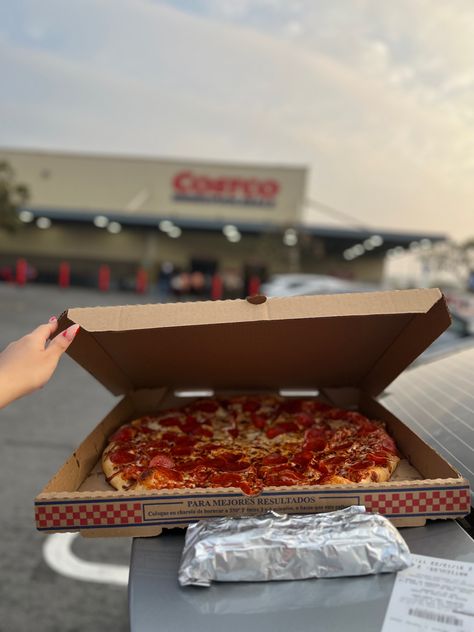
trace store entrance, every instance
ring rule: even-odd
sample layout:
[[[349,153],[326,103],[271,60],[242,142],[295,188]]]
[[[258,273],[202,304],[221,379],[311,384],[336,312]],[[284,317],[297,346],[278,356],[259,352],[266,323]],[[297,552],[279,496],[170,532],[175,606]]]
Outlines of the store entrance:
[[[218,269],[218,263],[217,259],[211,258],[199,258],[191,258],[189,269],[189,292],[191,296],[202,299],[208,298],[211,294],[212,280]]]
[[[206,276],[213,276],[217,271],[218,267],[218,263],[217,259],[211,258],[191,258],[190,263],[190,273],[199,272]]]

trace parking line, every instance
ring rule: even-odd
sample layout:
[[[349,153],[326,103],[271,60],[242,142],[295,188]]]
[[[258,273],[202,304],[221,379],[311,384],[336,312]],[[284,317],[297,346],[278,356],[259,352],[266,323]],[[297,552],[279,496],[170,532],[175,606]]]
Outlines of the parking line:
[[[66,577],[81,581],[110,584],[120,586],[128,586],[129,567],[120,565],[92,562],[83,560],[75,555],[72,550],[72,543],[79,534],[75,533],[65,533],[63,534],[52,534],[47,537],[43,545],[43,557],[50,568],[56,572]]]

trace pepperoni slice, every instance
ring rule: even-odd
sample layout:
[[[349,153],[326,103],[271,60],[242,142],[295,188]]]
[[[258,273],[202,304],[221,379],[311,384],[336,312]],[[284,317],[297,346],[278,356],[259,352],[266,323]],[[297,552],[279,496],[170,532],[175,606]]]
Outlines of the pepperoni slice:
[[[189,447],[191,447],[195,445],[196,441],[196,439],[192,437],[185,435],[175,435],[174,442],[176,446]]]
[[[320,485],[328,484],[332,484],[332,480],[333,474],[329,474],[326,473],[318,480],[317,484]]]
[[[329,473],[329,469],[325,464],[324,462],[320,461],[317,465],[317,469],[321,474],[323,476],[327,476]]]
[[[298,413],[302,411],[303,400],[297,399],[291,399],[281,403],[279,410],[282,412],[292,414]]]
[[[314,452],[320,452],[324,450],[327,444],[325,439],[321,438],[311,438],[306,440],[303,444],[303,450],[310,450]]]
[[[264,481],[266,485],[271,486],[287,486],[296,485],[300,483],[304,478],[298,474],[294,471],[289,469],[284,469],[276,472],[270,472],[264,475]]]
[[[178,437],[182,436],[175,432],[164,432],[161,436],[161,440],[167,442],[176,443],[179,441]]]
[[[346,457],[342,456],[335,456],[324,459],[322,462],[326,467],[333,468],[343,464],[346,462]]]
[[[136,458],[135,453],[128,450],[122,449],[118,449],[113,451],[108,454],[110,461],[115,464],[125,464],[133,462]]]
[[[305,431],[304,438],[306,440],[310,438],[325,438],[326,434],[326,429],[318,426],[314,426],[310,428],[309,428]]]
[[[155,431],[147,426],[139,426],[137,429],[139,434],[150,435],[148,434],[153,434]]]
[[[319,452],[324,450],[327,444],[325,437],[325,430],[318,428],[314,427],[306,430],[304,437],[303,450],[311,450],[315,452]]]
[[[135,436],[137,432],[136,428],[129,426],[124,426],[119,429],[110,437],[110,441],[119,442],[128,442],[132,440]]]
[[[243,460],[241,461],[233,461],[235,462],[230,461],[226,462],[226,463],[222,469],[223,471],[228,472],[235,472],[242,471],[248,469],[251,465],[252,464],[248,461]]]
[[[330,409],[324,412],[324,418],[334,420],[342,420],[346,419],[346,415],[348,411],[338,408],[330,408]]]
[[[367,458],[363,460],[350,466],[350,470],[361,470],[370,468],[374,466],[374,461],[371,459]]]
[[[237,438],[239,435],[239,431],[237,427],[231,427],[226,429],[229,435],[233,438]]]
[[[388,459],[386,454],[382,452],[383,453],[377,453],[371,452],[367,454],[367,459],[371,460],[377,465],[384,466],[385,468],[388,464]]]
[[[352,441],[345,441],[347,442],[340,443],[336,443],[334,444],[336,449],[339,451],[346,451],[351,449],[354,444]]]
[[[192,434],[197,437],[201,437],[202,436],[211,438],[212,436],[213,438],[213,432],[211,428],[207,426],[200,426],[193,430]]]
[[[182,473],[176,470],[161,466],[157,466],[150,470],[145,471],[141,476],[141,478],[147,478],[149,471],[152,475],[152,480],[157,486],[168,483],[173,482],[180,482],[184,479]]]
[[[260,402],[257,400],[248,400],[244,402],[242,406],[242,410],[245,412],[253,412],[257,411],[260,407]]]
[[[370,434],[380,429],[380,427],[367,419],[363,417],[360,419],[356,419],[354,420],[358,427],[358,434],[362,436]]]
[[[123,478],[129,481],[135,482],[144,472],[148,471],[146,468],[134,465],[130,465],[124,467],[121,471]]]
[[[171,457],[162,454],[158,454],[151,459],[149,463],[149,467],[156,467],[158,466],[166,468],[171,469],[175,468],[175,463]]]
[[[173,455],[176,456],[189,456],[193,453],[193,449],[192,446],[180,445],[176,445],[172,450]]]
[[[209,481],[215,485],[224,487],[228,487],[232,486],[235,487],[239,487],[243,480],[240,476],[235,474],[229,473],[216,473],[210,476]]]
[[[297,453],[291,458],[292,462],[307,468],[313,457],[313,453],[311,451],[307,450],[303,450],[303,451]]]
[[[355,411],[345,411],[345,414],[343,418],[348,421],[350,421],[357,424],[361,424],[363,425],[369,421],[364,415]]]
[[[250,495],[255,494],[259,492],[261,488],[256,484],[253,486],[246,481],[242,479],[239,475],[228,473],[222,474],[213,474],[209,480],[214,486],[227,487],[236,487],[241,489],[246,495]]]
[[[262,465],[273,465],[286,464],[288,461],[287,457],[277,453],[273,453],[275,454],[270,454],[264,457],[261,461]]]
[[[252,414],[251,418],[254,426],[259,429],[264,429],[266,425],[267,421],[267,420],[264,416],[260,415]]]
[[[285,433],[296,432],[298,431],[298,426],[293,422],[282,422],[266,430],[266,436],[271,439]]]
[[[259,471],[259,475],[264,478],[267,474],[272,473],[278,472],[289,469],[289,465],[288,462],[285,463],[273,465],[261,465],[258,470]]]
[[[271,439],[276,437],[285,432],[285,431],[277,426],[270,428],[266,430],[266,436]]]
[[[176,469],[183,472],[190,472],[204,465],[204,461],[201,457],[191,461],[186,461],[177,465]]]
[[[193,404],[193,409],[197,411],[209,413],[215,413],[219,408],[219,403],[214,400],[199,400]]]
[[[315,412],[323,413],[331,409],[331,406],[325,403],[315,400],[313,400],[308,402],[306,406],[308,410]]]
[[[398,452],[396,445],[393,439],[387,435],[385,435],[380,444],[380,447],[393,454],[397,454]]]
[[[220,453],[219,456],[225,459],[226,461],[231,462],[236,462],[240,460],[244,457],[243,453],[239,451],[232,451],[228,450]]]
[[[180,427],[181,421],[180,417],[174,416],[172,417],[166,417],[158,420],[161,427],[174,427],[172,426]]]
[[[215,450],[220,449],[221,446],[218,444],[208,442],[210,443],[205,443],[199,447],[198,448],[199,451],[203,453],[211,452]]]
[[[314,420],[312,416],[306,413],[301,413],[295,416],[295,420],[297,424],[300,428],[308,428],[310,427],[314,424]]]
[[[187,434],[193,434],[199,432],[201,425],[196,417],[188,415],[185,420],[182,420],[179,425],[180,429]]]
[[[219,456],[214,456],[216,457],[208,458],[204,458],[203,460],[203,464],[208,467],[214,469],[221,470],[225,467],[226,463],[226,461],[223,457]]]

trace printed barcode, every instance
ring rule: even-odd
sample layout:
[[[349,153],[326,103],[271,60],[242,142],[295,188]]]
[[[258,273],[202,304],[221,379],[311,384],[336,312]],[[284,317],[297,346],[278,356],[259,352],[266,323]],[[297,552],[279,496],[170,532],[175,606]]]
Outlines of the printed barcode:
[[[416,617],[427,619],[441,623],[444,623],[456,626],[463,626],[463,621],[452,615],[447,615],[440,613],[433,612],[420,609],[409,608],[409,614]]]

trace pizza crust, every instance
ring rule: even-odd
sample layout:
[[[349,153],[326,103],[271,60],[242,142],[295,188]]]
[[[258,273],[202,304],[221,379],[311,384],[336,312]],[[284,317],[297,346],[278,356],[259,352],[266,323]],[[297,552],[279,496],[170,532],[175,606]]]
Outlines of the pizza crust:
[[[362,483],[387,482],[389,481],[399,462],[400,462],[400,457],[393,455],[387,460],[389,461],[387,467],[375,466],[371,467],[363,477],[358,482]],[[355,484],[352,480],[350,484]]]
[[[109,457],[109,453],[115,449],[117,445],[113,441],[106,448],[102,456],[102,468],[108,483],[120,491],[124,491],[128,489],[130,484],[122,475],[120,469],[112,463]]]

